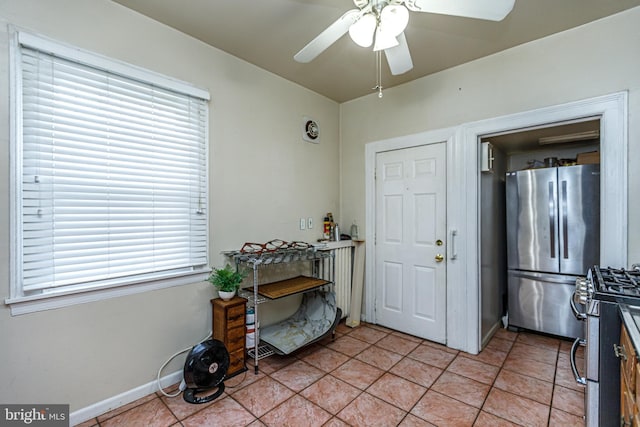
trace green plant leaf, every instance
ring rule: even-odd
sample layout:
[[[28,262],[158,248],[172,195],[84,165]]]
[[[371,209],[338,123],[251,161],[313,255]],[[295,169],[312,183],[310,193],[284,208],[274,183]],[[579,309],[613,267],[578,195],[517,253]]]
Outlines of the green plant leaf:
[[[208,281],[220,291],[229,292],[237,290],[247,274],[246,272],[234,270],[228,263],[224,268],[220,269],[214,268],[208,279]]]

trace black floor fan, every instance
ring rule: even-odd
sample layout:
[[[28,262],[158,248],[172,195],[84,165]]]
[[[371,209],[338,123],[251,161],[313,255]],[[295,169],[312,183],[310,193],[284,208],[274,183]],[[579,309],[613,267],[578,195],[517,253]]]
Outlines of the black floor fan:
[[[187,402],[195,404],[200,404],[210,402],[223,394],[225,388],[223,382],[230,363],[230,359],[228,351],[221,341],[214,339],[209,339],[193,347],[185,360],[183,376],[187,387],[183,393],[183,399]],[[206,393],[216,387],[218,389],[210,394]]]

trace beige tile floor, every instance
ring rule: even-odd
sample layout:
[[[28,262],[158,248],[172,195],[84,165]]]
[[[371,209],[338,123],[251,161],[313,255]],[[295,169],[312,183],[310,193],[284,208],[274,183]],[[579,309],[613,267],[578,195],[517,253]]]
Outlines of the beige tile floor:
[[[225,381],[226,391],[221,397],[207,404],[195,405],[185,403],[181,397],[170,398],[154,394],[88,421],[82,426],[296,426],[546,426],[583,426],[584,391],[573,379],[568,358],[570,342],[530,333],[499,330],[481,354],[472,355],[374,325],[366,324],[354,329],[341,324],[337,329],[336,339],[311,346],[291,356],[273,356],[260,361],[260,374],[254,375],[253,369]]]

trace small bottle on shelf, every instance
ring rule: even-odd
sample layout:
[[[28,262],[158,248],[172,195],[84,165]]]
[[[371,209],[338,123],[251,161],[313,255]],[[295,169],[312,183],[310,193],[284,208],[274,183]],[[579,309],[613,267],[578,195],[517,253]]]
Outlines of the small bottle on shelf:
[[[325,216],[323,222],[323,238],[325,239],[329,239],[331,235],[331,222],[329,218],[329,216]]]

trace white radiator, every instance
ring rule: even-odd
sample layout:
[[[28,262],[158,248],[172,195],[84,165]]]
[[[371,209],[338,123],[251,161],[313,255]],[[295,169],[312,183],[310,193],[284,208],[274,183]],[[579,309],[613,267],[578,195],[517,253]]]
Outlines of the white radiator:
[[[352,279],[352,267],[353,263],[352,258],[353,246],[353,242],[347,240],[338,242],[327,242],[327,249],[333,251],[334,255],[333,261],[335,270],[334,287],[336,295],[336,304],[342,311],[342,318],[348,317],[350,313],[351,301]],[[327,259],[323,275],[325,280],[330,280],[330,259]]]

